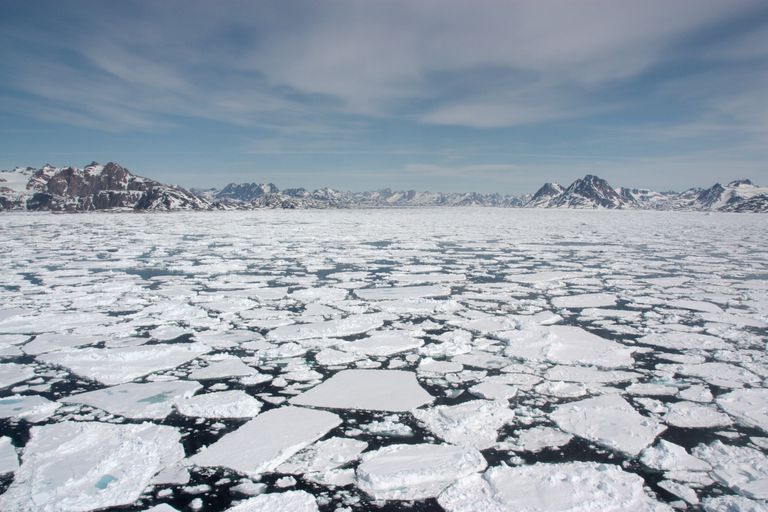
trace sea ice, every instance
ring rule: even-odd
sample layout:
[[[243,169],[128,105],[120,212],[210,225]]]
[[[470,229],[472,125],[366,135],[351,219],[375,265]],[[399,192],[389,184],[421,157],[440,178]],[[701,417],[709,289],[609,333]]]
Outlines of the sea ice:
[[[367,443],[353,439],[337,437],[317,442],[294,455],[284,463],[277,467],[277,471],[281,473],[298,474],[324,472],[338,468],[356,460],[367,447]]]
[[[249,377],[259,374],[256,370],[246,364],[240,359],[233,357],[229,357],[218,361],[211,362],[208,366],[192,371],[188,376],[189,379],[196,380],[213,380],[237,377]]]
[[[288,406],[270,410],[261,414],[236,430],[226,435],[214,443],[202,449],[189,459],[192,464],[205,467],[226,467],[247,475],[256,477],[262,473],[271,471],[288,459],[294,454],[321,437],[341,423],[341,419],[333,413]]]
[[[614,306],[616,303],[616,296],[605,293],[588,294],[555,297],[551,300],[554,307],[559,308],[571,309],[576,308],[594,308]]]
[[[6,363],[4,364],[0,364],[0,389],[8,387],[31,378],[35,375],[34,369],[32,367],[14,363]]]
[[[157,371],[174,368],[208,352],[210,348],[200,343],[179,344],[167,344],[145,345],[136,347],[114,348],[91,348],[75,349],[70,351],[49,353],[38,356],[38,359],[46,363],[62,366],[83,377],[109,385],[124,383]]]
[[[179,413],[185,416],[209,418],[249,418],[255,416],[260,412],[261,406],[260,402],[243,391],[239,390],[228,391],[200,394],[176,401],[175,405]]]
[[[687,453],[683,447],[662,439],[657,444],[652,447],[647,448],[641,453],[640,461],[647,466],[651,468],[663,471],[707,471],[712,468],[709,464]]]
[[[738,493],[750,498],[768,500],[768,457],[763,453],[752,448],[726,445],[719,441],[715,441],[709,445],[699,445],[693,449],[692,454],[711,465],[712,469],[711,474],[714,478]]]
[[[741,423],[747,426],[758,428],[768,433],[768,389],[764,388],[749,388],[747,389],[740,389],[718,396],[716,402],[723,410],[735,418]]]
[[[444,444],[403,444],[386,446],[374,452],[365,454],[361,463],[357,469],[357,483],[359,488],[377,500],[418,500],[435,497],[455,480],[486,469],[486,462],[481,453],[474,449]]]
[[[488,469],[482,476],[473,476],[457,481],[438,497],[438,503],[448,512],[473,512],[479,510],[490,512],[524,511],[533,512],[672,512],[671,507],[655,500],[646,494],[643,480],[640,476],[624,471],[618,466],[586,462],[571,462],[558,464],[538,463],[534,465],[517,467],[499,466]]]
[[[394,370],[377,370],[344,370],[337,373],[317,386],[291,399],[291,404],[326,408],[376,410],[397,412],[410,410],[431,402],[434,398],[419,385],[413,372]]]
[[[530,452],[538,452],[546,448],[558,448],[570,442],[573,436],[555,428],[543,426],[540,426],[524,430],[519,433],[516,442],[517,449]]]
[[[86,511],[131,504],[137,500],[158,472],[182,459],[184,455],[178,431],[171,427],[146,423],[121,425],[87,422],[64,422],[32,427],[30,440],[25,447],[20,468],[16,472],[14,480],[6,493],[0,496],[0,509],[22,512],[35,512],[43,510],[72,511]]]
[[[424,344],[423,340],[412,336],[408,331],[384,331],[372,333],[370,337],[338,345],[337,348],[347,352],[351,352],[371,356],[387,356],[407,351],[418,348]]]
[[[634,456],[651,443],[666,428],[655,420],[641,415],[621,396],[614,394],[608,394],[558,406],[550,417],[561,429],[599,444],[607,448],[615,450]]]
[[[512,422],[515,414],[506,401],[473,400],[451,406],[438,406],[426,409],[413,410],[414,417],[423,424],[438,437],[450,443],[482,450],[491,447],[496,444],[499,429],[505,425]]]
[[[35,423],[42,421],[53,415],[60,405],[38,395],[17,395],[0,398],[0,418],[11,418],[24,419],[30,422]]]
[[[9,437],[5,436],[0,438],[0,476],[16,471],[19,467],[18,460],[18,456],[12,441]]]
[[[713,407],[705,405],[689,402],[676,402],[669,405],[667,414],[662,418],[666,424],[682,428],[703,428],[728,426],[732,424],[732,421],[728,415],[724,414]]]
[[[128,383],[64,397],[60,401],[66,403],[80,403],[101,409],[113,414],[134,419],[162,419],[170,414],[175,404],[180,400],[194,395],[202,386],[196,382],[184,381],[160,381],[162,382]]]
[[[226,512],[315,512],[319,511],[315,498],[310,494],[304,491],[297,490],[278,493],[272,493],[262,494],[239,503],[232,507],[227,509]]]
[[[555,326],[541,327],[512,331],[509,335],[509,344],[505,350],[507,356],[536,361],[549,361],[560,364],[591,365],[605,368],[628,367],[632,365],[632,354],[633,350],[613,341],[602,338],[575,326]]]
[[[375,301],[380,300],[409,299],[441,297],[450,296],[451,290],[443,286],[435,285],[428,286],[415,286],[380,288],[359,288],[355,290],[355,294],[359,297],[365,300]]]
[[[278,327],[269,332],[267,336],[270,340],[279,341],[292,341],[315,338],[341,337],[359,334],[381,327],[386,320],[394,318],[384,313],[369,313],[371,314],[354,315],[341,319],[301,324],[293,324]]]

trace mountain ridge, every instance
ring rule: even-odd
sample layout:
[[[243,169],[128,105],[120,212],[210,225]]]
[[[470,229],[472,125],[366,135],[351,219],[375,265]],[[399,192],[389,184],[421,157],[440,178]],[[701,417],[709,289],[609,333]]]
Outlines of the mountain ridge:
[[[274,183],[229,183],[221,189],[188,189],[132,174],[128,169],[112,162],[103,165],[93,162],[81,168],[45,165],[40,168],[18,167],[9,171],[0,171],[0,210],[59,211],[70,212],[104,210],[123,210],[146,211],[282,208],[291,209],[411,207],[443,206],[448,207],[469,206],[583,209],[621,209],[750,212],[768,212],[768,188],[755,185],[748,179],[736,179],[724,185],[717,183],[708,188],[693,188],[680,192],[658,192],[648,189],[613,187],[603,178],[589,174],[565,187],[555,182],[547,182],[534,193],[518,196],[495,193],[457,192],[450,193],[384,189],[360,192],[347,192],[326,187],[312,190],[301,188],[279,189]]]

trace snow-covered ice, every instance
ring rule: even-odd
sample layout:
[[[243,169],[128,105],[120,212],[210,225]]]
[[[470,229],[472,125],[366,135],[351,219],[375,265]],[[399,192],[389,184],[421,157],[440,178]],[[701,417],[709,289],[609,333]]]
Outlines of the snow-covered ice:
[[[52,511],[88,511],[134,503],[150,484],[157,473],[182,459],[184,455],[178,431],[172,427],[155,425],[150,423],[123,425],[88,422],[64,422],[31,428],[31,440],[24,449],[21,465],[15,474],[15,479],[5,494],[0,495],[0,509],[23,512]]]
[[[485,469],[486,462],[482,455],[474,449],[444,444],[403,444],[386,446],[374,452],[366,454],[357,469],[357,484],[365,492],[378,500],[418,500],[437,496],[454,481]]]
[[[339,409],[355,409],[385,411],[407,411],[431,402],[434,398],[418,384],[414,373],[400,370],[344,370],[335,374],[321,384],[291,399],[292,404]]]
[[[608,394],[558,406],[550,417],[562,430],[597,443],[607,448],[635,456],[653,441],[666,428],[653,418],[642,416],[623,398],[616,394]]]
[[[258,476],[262,473],[273,470],[297,452],[321,437],[341,423],[341,419],[333,413],[288,406],[270,410],[259,415],[235,431],[226,435],[211,445],[203,448],[189,459],[192,464],[205,467],[226,467],[250,476]]]
[[[515,510],[668,510],[667,504],[699,510],[763,509],[764,458],[768,452],[766,324],[768,320],[768,244],[763,216],[682,212],[429,208],[422,209],[298,211],[270,210],[135,215],[86,213],[78,216],[4,212],[1,216],[3,281],[0,290],[0,460],[11,472],[0,478],[0,510],[122,509],[139,510],[371,510],[380,505],[397,510]],[[465,454],[473,464],[452,464]]]

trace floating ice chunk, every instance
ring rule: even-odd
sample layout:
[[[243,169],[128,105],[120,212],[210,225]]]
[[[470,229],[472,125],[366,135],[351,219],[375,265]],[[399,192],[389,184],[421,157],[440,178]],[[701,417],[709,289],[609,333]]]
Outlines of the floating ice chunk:
[[[150,508],[145,510],[145,512],[177,512],[179,511],[175,508],[165,503],[161,503],[163,504],[156,505]]]
[[[386,320],[394,319],[387,313],[371,313],[360,315],[350,316],[345,318],[313,323],[287,325],[278,327],[269,332],[267,336],[270,340],[279,341],[292,341],[315,338],[336,337],[343,337],[367,332],[381,327]]]
[[[677,396],[681,399],[690,401],[706,403],[713,401],[713,395],[707,387],[703,385],[693,385],[686,389],[680,391]]]
[[[365,442],[347,438],[334,437],[323,441],[320,441],[297,453],[284,463],[277,467],[277,471],[283,473],[296,474],[324,472],[341,467],[356,459],[369,446]]]
[[[557,308],[573,309],[580,308],[595,308],[613,306],[617,303],[615,295],[604,293],[587,294],[556,297],[552,299],[553,306]]]
[[[459,355],[453,358],[454,361],[473,368],[494,369],[500,369],[506,367],[511,362],[507,358],[488,353],[476,352]]]
[[[768,499],[768,457],[759,451],[751,448],[725,445],[718,440],[709,445],[699,445],[692,450],[693,455],[703,460],[712,466],[711,474],[714,478],[735,491],[749,498],[760,499]]]
[[[35,375],[34,369],[32,367],[14,363],[7,363],[5,364],[0,364],[0,389],[8,387],[31,378]]]
[[[326,366],[343,365],[351,363],[363,357],[363,356],[333,349],[323,349],[315,354],[315,359],[318,364]]]
[[[209,467],[225,467],[250,476],[255,476],[273,470],[297,452],[321,437],[341,423],[341,419],[333,413],[288,406],[270,410],[261,414],[236,430],[226,435],[211,445],[204,448],[190,458],[190,462],[198,466]]]
[[[260,412],[261,403],[257,400],[241,390],[233,390],[220,392],[209,393],[188,397],[176,402],[176,407],[181,415],[193,417],[216,418],[247,418],[255,416]]]
[[[685,485],[669,480],[665,480],[658,483],[659,487],[680,498],[689,504],[695,505],[699,504],[699,499],[695,491],[691,488]]]
[[[310,494],[304,491],[297,490],[278,493],[272,493],[262,494],[242,502],[226,510],[225,512],[318,512],[318,507],[315,498]]]
[[[206,367],[192,371],[188,376],[189,379],[196,380],[213,380],[237,377],[248,377],[258,375],[258,371],[244,363],[241,359],[233,357],[229,357],[222,360],[213,362]]]
[[[677,367],[677,374],[699,378],[715,386],[734,389],[743,387],[746,384],[756,384],[760,382],[760,378],[753,373],[741,367],[727,363],[719,362],[710,362],[699,364],[685,364]]]
[[[154,329],[149,332],[151,337],[161,341],[172,340],[189,333],[189,329],[184,328],[177,325],[166,325]]]
[[[563,430],[611,449],[634,456],[651,443],[666,428],[655,420],[641,415],[620,395],[610,394],[561,405],[551,414],[551,419]]]
[[[415,286],[380,288],[360,288],[355,290],[355,294],[362,299],[367,300],[374,300],[414,299],[421,298],[446,297],[451,294],[450,288],[437,285],[430,285],[428,286]]]
[[[578,397],[587,394],[587,389],[583,384],[574,382],[552,381],[545,381],[535,387],[535,391],[540,394],[549,396],[565,398],[569,397],[572,398]]]
[[[537,452],[547,448],[558,448],[570,442],[573,438],[573,436],[555,428],[543,426],[539,426],[522,431],[517,437],[516,446],[520,451]]]
[[[668,304],[670,307],[684,309],[701,312],[712,313],[722,313],[723,311],[720,307],[715,304],[708,302],[683,299],[670,301]]]
[[[448,373],[453,373],[460,372],[463,368],[462,364],[454,361],[436,360],[428,357],[422,359],[419,363],[417,370],[418,373],[427,375],[432,374],[442,375]]]
[[[30,422],[35,423],[45,420],[52,415],[58,409],[59,404],[51,401],[39,395],[16,395],[0,398],[0,418],[11,418],[24,419]]]
[[[191,343],[187,344],[161,344],[119,348],[92,348],[76,349],[72,351],[49,353],[37,357],[44,362],[65,367],[83,377],[98,381],[107,385],[114,385],[130,381],[156,371],[174,368],[208,352],[210,348],[200,343]]]
[[[633,371],[615,370],[608,371],[590,367],[576,366],[569,366],[557,365],[547,370],[545,377],[549,380],[572,382],[578,382],[587,384],[592,383],[615,383],[631,381],[642,376],[641,374]]]
[[[631,395],[644,396],[673,396],[677,394],[678,390],[677,388],[671,385],[655,383],[634,383],[626,388],[626,392]]]
[[[413,372],[394,370],[344,370],[337,373],[317,386],[291,399],[291,404],[328,408],[374,410],[398,412],[407,411],[431,402],[434,398],[419,385]]]
[[[38,355],[49,352],[62,350],[80,346],[93,344],[99,341],[92,336],[80,336],[68,334],[43,333],[36,336],[35,339],[24,345],[22,349],[26,354],[34,355]]]
[[[484,316],[479,318],[451,320],[449,323],[470,331],[482,334],[494,334],[498,332],[503,332],[516,329],[521,325],[515,318],[506,316]]]
[[[522,274],[510,274],[505,277],[507,281],[519,283],[530,283],[534,284],[539,283],[546,283],[554,281],[560,281],[574,278],[579,276],[580,274],[572,272],[552,271],[540,271],[542,272],[537,272]]]
[[[768,327],[768,323],[765,322],[759,319],[746,316],[727,313],[702,313],[701,316],[705,321],[730,324],[742,327],[746,326],[748,327],[763,328]]]
[[[709,335],[700,333],[673,331],[669,332],[648,334],[637,339],[637,343],[651,345],[674,350],[717,350],[730,348],[730,345],[719,338]]]
[[[407,331],[385,331],[383,332],[375,332],[370,337],[355,341],[338,345],[338,348],[344,351],[373,356],[387,356],[407,351],[418,348],[424,344],[423,340],[414,337]]]
[[[448,512],[473,512],[479,510],[490,512],[522,511],[531,512],[589,512],[593,511],[612,512],[671,512],[672,508],[653,499],[645,493],[643,480],[640,476],[623,471],[619,466],[600,464],[589,462],[572,462],[559,464],[538,463],[534,465],[517,467],[499,466],[491,468],[482,475],[466,478],[455,483],[438,497],[438,503]]]
[[[131,504],[137,500],[158,472],[180,460],[184,455],[178,431],[171,427],[146,423],[125,425],[85,422],[65,422],[33,427],[30,440],[25,447],[22,462],[8,491],[0,497],[0,509],[31,512],[43,510],[86,511]]]
[[[738,422],[747,426],[756,427],[768,433],[768,389],[764,388],[751,388],[737,390],[721,395],[717,399],[717,404],[726,412],[737,419]]]
[[[438,437],[450,443],[471,447],[482,450],[491,447],[496,444],[498,436],[498,430],[505,425],[513,421],[514,413],[506,401],[474,400],[451,406],[440,406],[413,411],[414,417],[423,424]]]
[[[468,389],[472,395],[482,398],[492,400],[507,400],[513,397],[517,394],[517,388],[500,382],[484,381]]]
[[[435,497],[453,482],[461,478],[483,470],[486,466],[486,462],[481,453],[473,449],[451,445],[425,444],[406,445],[390,445],[364,455],[363,460],[357,469],[357,484],[360,489],[377,500],[419,500]]]
[[[19,467],[18,460],[18,456],[10,438],[5,436],[0,438],[0,476],[16,471]]]
[[[669,405],[667,414],[664,416],[663,421],[670,425],[682,428],[703,428],[728,426],[733,423],[729,416],[720,412],[715,408],[708,406],[690,402],[676,402]]]
[[[768,503],[761,501],[756,501],[740,496],[720,496],[718,497],[704,498],[702,502],[703,506],[705,512],[768,512]]]
[[[168,381],[166,382],[128,383],[78,394],[60,399],[63,403],[80,403],[101,409],[113,414],[135,419],[163,419],[170,414],[174,405],[183,398],[193,396],[202,386],[196,382],[184,381]]]
[[[575,326],[557,326],[532,328],[513,333],[509,336],[510,344],[504,351],[507,356],[537,361],[549,361],[561,364],[571,364],[592,365],[605,368],[626,367],[631,366],[633,350],[613,341],[602,338]]]
[[[712,468],[709,464],[687,453],[683,447],[662,439],[655,446],[647,448],[641,454],[640,461],[647,466],[653,469],[664,471],[707,471]]]

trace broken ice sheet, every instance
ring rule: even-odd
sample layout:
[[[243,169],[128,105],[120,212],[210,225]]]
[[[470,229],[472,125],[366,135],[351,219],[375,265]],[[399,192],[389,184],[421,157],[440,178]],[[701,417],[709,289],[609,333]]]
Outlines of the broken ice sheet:
[[[24,419],[33,423],[41,422],[51,416],[59,408],[59,404],[51,401],[39,395],[13,395],[0,398],[0,418],[11,418]]]
[[[189,459],[192,464],[204,467],[226,467],[247,475],[256,477],[262,473],[273,470],[297,452],[321,437],[342,422],[337,415],[329,412],[288,406],[270,410],[261,414],[241,427],[201,450]]]
[[[113,414],[134,419],[162,419],[169,415],[177,402],[186,397],[190,397],[203,387],[196,382],[184,381],[168,381],[165,382],[128,383],[64,397],[60,401],[66,403],[77,403],[99,408]]]
[[[6,493],[0,496],[0,509],[27,512],[43,510],[86,511],[131,504],[137,500],[158,472],[182,459],[184,455],[178,431],[171,427],[154,425],[149,423],[124,425],[86,422],[63,422],[31,428],[31,439],[25,447],[20,468],[16,472],[14,480]]]
[[[360,489],[377,500],[419,500],[437,496],[446,487],[458,479],[483,470],[486,466],[486,462],[481,453],[474,449],[444,444],[387,445],[374,452],[366,453],[357,469],[357,483]]]
[[[344,370],[337,373],[317,386],[291,399],[291,404],[339,409],[356,409],[398,412],[410,410],[431,402],[434,398],[419,385],[413,372],[394,370]]]
[[[38,356],[38,359],[46,363],[62,366],[83,377],[109,385],[124,383],[157,371],[176,367],[210,351],[209,347],[200,343],[189,343],[187,344],[162,344],[120,348],[93,348],[75,349],[70,351],[49,353]]]
[[[657,435],[666,429],[654,419],[640,415],[624,398],[615,394],[609,394],[574,402],[567,403],[557,407],[550,417],[562,430],[594,442],[610,449],[634,456],[654,441]]]
[[[515,414],[506,401],[478,400],[473,400],[452,406],[438,406],[430,408],[413,410],[414,417],[438,437],[448,442],[459,445],[472,447],[480,450],[489,448],[496,444],[499,430],[505,425],[512,422]]]
[[[438,497],[438,503],[448,512],[473,512],[479,510],[490,512],[523,511],[540,512],[568,511],[637,512],[671,512],[672,508],[651,498],[645,491],[643,478],[624,471],[618,466],[585,462],[570,462],[559,464],[538,463],[534,465],[517,467],[499,466],[490,468],[481,476],[471,476],[457,481]]]
[[[692,455],[706,462],[712,466],[711,475],[717,480],[731,488],[738,493],[749,498],[760,499],[764,500],[768,499],[768,457],[760,451],[748,447],[732,446],[726,445],[719,441],[706,445],[702,444],[693,449]]]
[[[260,412],[261,406],[260,402],[243,391],[239,390],[230,390],[221,392],[207,393],[188,397],[175,401],[175,406],[179,413],[185,416],[209,418],[247,418],[255,416]]]
[[[13,472],[19,467],[18,460],[18,455],[10,437],[5,436],[0,438],[0,476]]]
[[[232,507],[227,509],[226,512],[316,512],[319,510],[315,498],[310,494],[304,491],[288,491],[279,493],[269,493],[260,495],[241,502]]]
[[[6,363],[4,364],[0,364],[0,389],[8,387],[31,378],[35,375],[34,369],[29,366],[13,363]]]
[[[335,437],[317,442],[294,455],[284,463],[277,467],[276,471],[281,473],[298,474],[324,472],[341,467],[358,458],[359,454],[367,448],[368,444],[362,441],[346,438]]]

